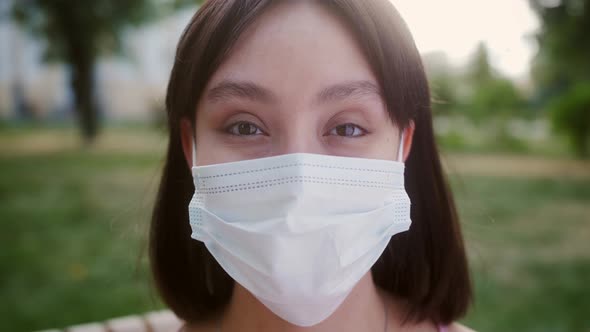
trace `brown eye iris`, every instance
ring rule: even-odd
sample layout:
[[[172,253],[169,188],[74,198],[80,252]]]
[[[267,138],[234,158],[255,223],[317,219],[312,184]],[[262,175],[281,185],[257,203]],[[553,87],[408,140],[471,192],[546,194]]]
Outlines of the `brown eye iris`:
[[[346,125],[341,125],[337,127],[336,128],[336,132],[338,136],[351,136],[354,134],[355,128],[353,125],[349,124],[344,124]]]
[[[260,135],[264,133],[259,127],[252,123],[244,121],[240,122],[237,122],[226,128],[226,132],[233,135],[238,136],[245,136]]]
[[[256,133],[257,129],[255,126],[249,123],[247,123],[243,122],[245,123],[240,123],[238,126],[238,133],[241,135],[252,135]]]
[[[345,124],[339,125],[335,127],[330,131],[330,135],[338,136],[343,137],[355,137],[364,136],[367,132],[362,128],[354,124],[348,123],[349,124]]]

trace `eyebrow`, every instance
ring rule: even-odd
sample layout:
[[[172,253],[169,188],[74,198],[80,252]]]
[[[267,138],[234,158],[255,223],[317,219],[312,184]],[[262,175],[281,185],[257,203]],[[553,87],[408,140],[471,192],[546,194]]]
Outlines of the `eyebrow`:
[[[249,99],[253,101],[271,102],[277,99],[275,95],[269,90],[249,81],[234,81],[224,80],[208,91],[207,97],[210,101],[214,102],[233,97]]]
[[[278,98],[273,92],[268,89],[249,81],[242,81],[224,80],[216,85],[208,91],[206,96],[210,101],[215,102],[228,98],[241,98],[268,103],[276,102]],[[381,92],[378,86],[374,82],[363,80],[339,83],[322,89],[315,97],[313,102],[319,104],[368,95],[374,95],[381,98]]]
[[[333,85],[322,90],[315,98],[315,102],[319,104],[332,101],[336,101],[349,98],[358,97],[369,95],[374,95],[381,98],[381,92],[378,86],[372,82],[363,80],[361,81],[351,81]]]

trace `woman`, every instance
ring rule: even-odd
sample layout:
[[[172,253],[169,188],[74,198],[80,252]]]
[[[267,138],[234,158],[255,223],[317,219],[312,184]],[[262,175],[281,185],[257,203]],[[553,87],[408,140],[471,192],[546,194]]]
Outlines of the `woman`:
[[[462,237],[452,196],[445,181],[433,135],[428,85],[419,54],[403,20],[388,0],[323,0],[319,1],[211,0],[204,4],[189,23],[180,40],[166,98],[170,133],[167,159],[152,220],[150,251],[153,275],[164,302],[186,323],[182,331],[469,331],[455,322],[466,313],[472,294]]]

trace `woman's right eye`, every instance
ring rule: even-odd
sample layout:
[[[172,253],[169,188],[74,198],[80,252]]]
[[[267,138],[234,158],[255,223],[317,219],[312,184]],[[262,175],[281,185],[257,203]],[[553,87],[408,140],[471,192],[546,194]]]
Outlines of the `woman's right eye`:
[[[226,130],[229,134],[239,136],[264,135],[265,134],[259,127],[252,123],[244,121],[240,121],[233,124],[227,127]]]

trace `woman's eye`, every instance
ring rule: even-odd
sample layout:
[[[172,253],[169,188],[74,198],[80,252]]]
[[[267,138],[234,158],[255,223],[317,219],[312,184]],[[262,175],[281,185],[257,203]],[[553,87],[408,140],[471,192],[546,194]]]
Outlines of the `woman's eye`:
[[[329,135],[339,136],[346,137],[357,137],[362,136],[366,134],[366,130],[356,125],[352,124],[343,124],[333,128],[330,132]]]
[[[231,125],[226,129],[227,132],[233,135],[241,136],[258,135],[264,134],[264,132],[257,126],[249,122],[246,122],[242,121]]]

